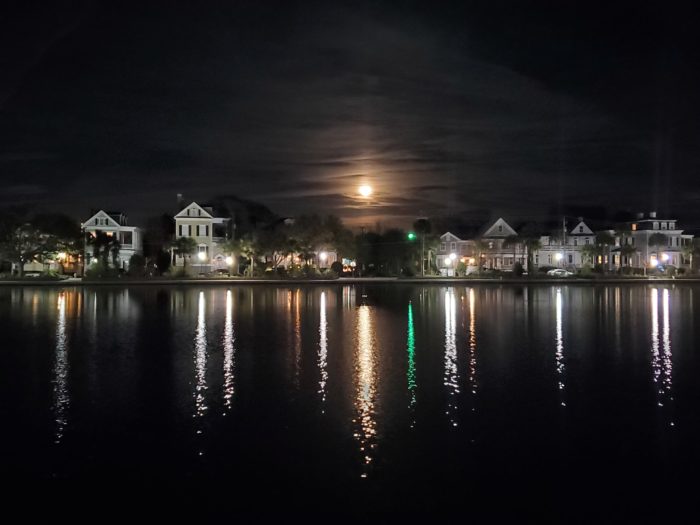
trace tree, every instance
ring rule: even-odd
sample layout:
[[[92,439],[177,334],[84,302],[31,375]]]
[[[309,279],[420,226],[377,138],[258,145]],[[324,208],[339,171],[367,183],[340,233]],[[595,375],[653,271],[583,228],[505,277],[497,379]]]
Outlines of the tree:
[[[129,266],[128,271],[129,275],[142,277],[145,273],[146,265],[146,260],[144,256],[140,254],[136,253],[130,257],[129,262]]]
[[[527,253],[527,268],[530,275],[532,275],[533,269],[533,265],[534,253],[542,248],[541,242],[539,238],[531,237],[524,239],[524,245],[526,249]]]
[[[187,261],[190,256],[194,253],[197,248],[197,243],[193,238],[189,237],[180,237],[174,240],[172,244],[173,255],[183,257],[183,266],[186,270],[187,265]]]
[[[526,250],[527,270],[531,276],[534,270],[533,265],[534,253],[542,248],[540,237],[541,237],[539,228],[535,223],[529,222],[522,227],[520,234],[521,241]]]
[[[512,248],[513,254],[513,268],[514,270],[516,259],[516,255],[517,247],[522,243],[518,235],[509,235],[504,239],[503,244],[504,249],[509,247]]]
[[[88,238],[88,242],[93,248],[93,257],[99,260],[106,269],[109,265],[110,255],[111,257],[113,267],[117,268],[117,263],[119,252],[121,245],[116,235],[112,235],[100,230],[95,231],[95,235]]]
[[[600,247],[596,244],[588,244],[581,247],[581,253],[584,259],[590,261],[591,265],[595,265],[595,260],[600,253]]]
[[[601,231],[596,234],[595,239],[596,246],[598,247],[598,255],[603,256],[607,256],[608,262],[610,259],[609,254],[611,246],[613,246],[615,242],[615,238],[610,232],[606,231]],[[602,267],[604,272],[607,270],[607,264],[603,263]]]
[[[658,249],[668,246],[668,237],[664,234],[659,233],[655,233],[649,236],[648,245]]]
[[[424,276],[425,274],[425,240],[426,236],[430,234],[432,230],[432,226],[430,222],[427,218],[420,218],[413,223],[413,227],[416,233],[420,234],[421,238],[421,275]]]
[[[38,258],[42,258],[50,253],[55,252],[55,238],[42,232],[29,223],[24,223],[5,228],[0,242],[0,255],[16,265],[18,269],[18,273],[21,278],[24,274],[24,265],[29,262]]]
[[[477,272],[480,276],[482,272],[483,263],[482,261],[483,253],[489,249],[489,245],[486,241],[480,240],[475,240],[475,247],[477,254]]]
[[[620,255],[626,257],[627,261],[627,266],[631,267],[632,257],[638,252],[634,246],[625,243],[621,246],[620,251]]]
[[[693,260],[694,256],[698,253],[699,249],[698,247],[690,243],[683,244],[682,248],[680,249],[684,259],[689,259],[689,271],[693,273]]]

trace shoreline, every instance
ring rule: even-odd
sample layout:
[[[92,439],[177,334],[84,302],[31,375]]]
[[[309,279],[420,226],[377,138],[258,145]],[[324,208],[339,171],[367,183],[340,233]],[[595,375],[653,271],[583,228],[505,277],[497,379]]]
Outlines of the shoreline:
[[[627,284],[631,285],[652,284],[700,284],[700,277],[684,278],[649,277],[645,278],[611,278],[591,279],[569,278],[537,278],[533,279],[521,278],[505,278],[501,279],[485,278],[452,278],[448,277],[414,278],[380,277],[349,277],[332,279],[247,279],[243,278],[225,279],[194,279],[106,280],[102,281],[94,280],[85,281],[81,278],[70,278],[62,280],[0,280],[0,286],[36,286],[59,287],[119,286],[123,287],[136,286],[203,286],[276,285],[318,285],[379,284],[468,285],[472,284],[487,285],[550,285],[554,284],[577,285],[588,285]]]

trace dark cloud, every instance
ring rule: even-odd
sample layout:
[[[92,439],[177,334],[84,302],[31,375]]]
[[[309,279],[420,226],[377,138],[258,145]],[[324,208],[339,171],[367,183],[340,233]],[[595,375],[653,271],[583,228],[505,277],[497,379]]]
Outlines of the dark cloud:
[[[697,207],[700,122],[698,104],[698,57],[691,48],[692,15],[669,8],[660,13],[643,5],[625,11],[617,6],[541,7],[530,3],[443,3],[439,7],[409,2],[398,8],[389,3],[268,2],[208,3],[204,6],[146,3],[131,6],[77,2],[69,8],[43,11],[18,6],[3,37],[2,63],[8,66],[0,87],[0,167],[4,184],[3,201],[25,199],[77,213],[98,206],[123,208],[136,218],[171,210],[178,191],[196,200],[229,193],[260,200],[287,216],[310,211],[336,213],[351,222],[410,222],[417,214],[454,215],[476,209],[506,210],[510,215],[535,217],[570,204],[596,204],[689,213]],[[367,181],[376,189],[370,203],[357,198],[356,187]],[[23,185],[46,188],[46,192],[17,192]]]

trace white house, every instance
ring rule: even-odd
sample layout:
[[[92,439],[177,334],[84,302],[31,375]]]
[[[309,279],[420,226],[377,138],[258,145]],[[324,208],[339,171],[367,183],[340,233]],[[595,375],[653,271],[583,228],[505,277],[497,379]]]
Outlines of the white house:
[[[117,258],[117,266],[122,269],[127,270],[131,255],[143,253],[142,244],[142,232],[140,228],[128,225],[127,216],[121,212],[108,212],[100,210],[82,224],[82,228],[86,235],[85,252],[85,260],[88,265],[95,261],[95,247],[89,240],[95,238],[98,232],[103,232],[109,237],[115,237],[119,243],[119,248]]]
[[[587,261],[583,249],[585,245],[595,245],[595,233],[580,217],[573,228],[569,229],[562,222],[562,230],[548,235],[544,235],[540,237],[541,248],[533,254],[533,266],[538,267],[558,267],[573,270],[581,269]]]
[[[692,245],[694,236],[683,234],[683,230],[678,227],[678,220],[669,218],[658,218],[656,212],[650,212],[646,218],[640,213],[635,221],[626,224],[618,236],[616,246],[613,252],[613,261],[616,268],[629,266],[640,268],[646,267],[651,268],[661,265],[668,265],[676,267],[685,267],[689,265],[689,261],[683,256],[683,248],[685,244]],[[621,249],[625,245],[633,247],[634,251]]]
[[[175,216],[175,238],[189,237],[194,239],[196,243],[195,253],[190,256],[175,255],[173,264],[177,267],[185,267],[185,257],[187,257],[187,266],[193,271],[199,273],[206,273],[220,269],[230,269],[227,259],[231,254],[225,253],[223,246],[226,239],[226,227],[230,218],[216,217],[212,207],[193,202],[180,210]]]

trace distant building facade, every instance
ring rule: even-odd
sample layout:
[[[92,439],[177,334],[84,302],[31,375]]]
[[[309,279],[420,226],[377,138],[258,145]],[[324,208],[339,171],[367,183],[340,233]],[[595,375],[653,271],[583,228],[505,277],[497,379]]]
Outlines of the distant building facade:
[[[554,231],[540,237],[540,248],[533,253],[533,266],[537,268],[548,267],[556,267],[571,270],[580,270],[586,263],[590,264],[585,252],[585,246],[594,245],[596,241],[596,236],[592,229],[580,217],[573,228],[569,229],[563,221],[561,231]]]
[[[684,234],[676,219],[658,217],[656,212],[650,212],[646,217],[642,214],[638,214],[637,220],[625,224],[620,230],[617,236],[615,249],[613,251],[613,264],[616,269],[627,266],[634,267],[641,267],[672,266],[678,268],[688,268],[690,264],[690,257],[685,254],[684,247],[693,245],[693,234]]]
[[[95,254],[96,246],[92,241],[96,238],[98,232],[102,232],[109,237],[114,237],[120,243],[116,259],[116,265],[119,269],[128,270],[129,260],[135,254],[143,254],[143,247],[142,230],[135,226],[129,226],[127,216],[122,212],[107,212],[101,209],[82,224],[82,228],[85,234],[85,256],[86,266],[96,262]],[[110,263],[112,258],[110,255]]]
[[[512,271],[516,263],[520,263],[525,268],[527,255],[526,250],[517,233],[503,218],[498,218],[495,222],[489,223],[471,239],[464,239],[448,231],[440,237],[440,242],[436,255],[436,265],[441,275],[452,276],[458,274],[458,268],[462,268],[464,273],[468,275],[479,271],[479,268],[506,271]]]
[[[195,252],[190,255],[173,254],[174,267],[187,267],[197,273],[207,273],[221,269],[229,269],[226,259],[230,254],[225,253],[223,244],[226,240],[226,226],[230,218],[216,217],[212,207],[192,202],[177,213],[174,218],[175,222],[175,239],[186,237],[193,238],[196,244]]]

